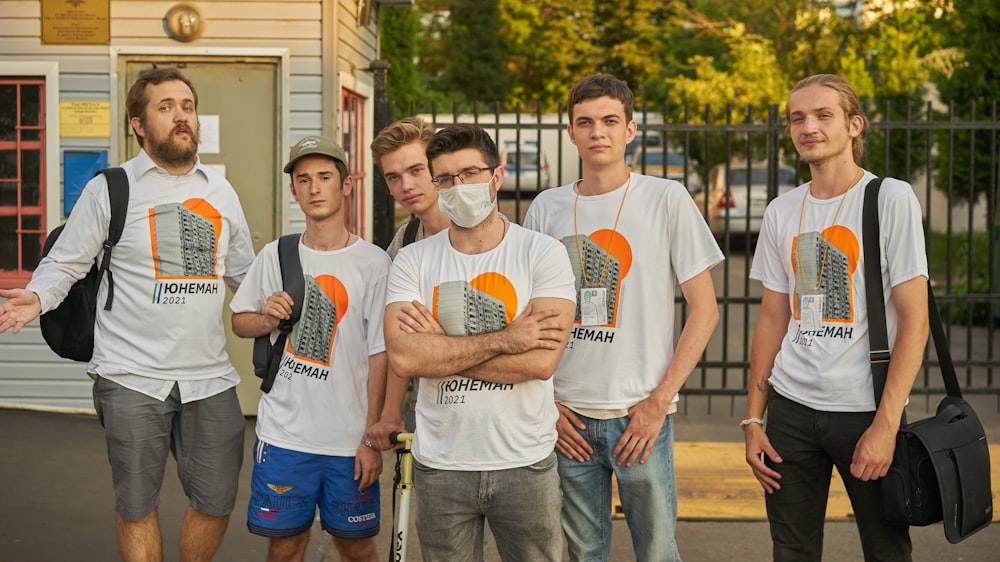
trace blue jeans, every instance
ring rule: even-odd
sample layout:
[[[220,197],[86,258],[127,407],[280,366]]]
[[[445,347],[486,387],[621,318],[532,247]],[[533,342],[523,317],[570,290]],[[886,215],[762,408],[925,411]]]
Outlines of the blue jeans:
[[[617,478],[619,495],[630,531],[636,559],[641,562],[667,562],[680,560],[675,538],[677,514],[677,496],[673,457],[672,417],[668,414],[650,456],[645,464],[636,463],[631,467],[617,464],[611,452],[626,429],[630,417],[602,420],[579,416],[587,427],[580,432],[594,450],[589,460],[580,462],[558,455],[563,501],[562,520],[571,562],[607,561],[610,554],[612,532],[611,509],[611,474]]]
[[[771,444],[784,461],[776,464],[765,458],[766,464],[781,475],[780,490],[765,496],[773,544],[773,558],[775,562],[790,561],[800,562],[821,560],[826,509],[833,466],[837,468],[851,502],[866,561],[910,561],[912,548],[907,526],[891,526],[882,521],[880,499],[880,480],[863,482],[850,475],[850,465],[856,444],[873,421],[874,412],[829,412],[817,411],[781,396],[772,389],[768,400],[766,432]]]
[[[433,469],[414,461],[414,485],[416,504],[416,527],[424,561],[480,562],[484,560],[484,525],[488,522],[502,560],[542,562],[561,562],[563,547],[559,518],[561,496],[554,452],[538,463],[519,468],[491,471],[462,471]]]

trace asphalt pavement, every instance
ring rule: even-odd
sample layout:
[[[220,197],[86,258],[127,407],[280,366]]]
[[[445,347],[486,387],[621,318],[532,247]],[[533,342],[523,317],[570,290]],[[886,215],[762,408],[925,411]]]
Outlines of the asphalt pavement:
[[[3,502],[0,511],[0,562],[89,562],[118,560],[111,482],[103,434],[94,416],[0,408],[0,479]],[[743,406],[727,403],[708,408],[706,400],[695,397],[684,403],[676,419],[678,462],[680,519],[677,535],[681,555],[687,562],[770,561],[770,544],[767,523],[759,514],[762,500],[755,490],[735,481],[747,478],[747,470],[739,465],[741,435],[734,426]],[[931,562],[995,560],[1000,549],[1000,526],[995,524],[957,545],[948,544],[939,525],[913,529],[914,560]],[[245,508],[248,498],[250,470],[245,462],[236,510],[215,560],[229,562],[266,560],[266,540],[250,534],[246,528]],[[186,503],[171,459],[167,470],[160,508],[165,561],[179,560],[177,538]],[[856,529],[849,517],[828,517],[823,560],[839,562],[862,560]],[[388,560],[391,522],[392,475],[395,456],[387,452],[382,480],[383,500],[383,527],[378,539],[380,559]],[[615,518],[611,562],[635,560],[625,520]],[[314,527],[307,562],[332,562],[338,560],[329,541],[318,525]],[[995,406],[977,405],[992,443],[997,443],[1000,436]],[[701,466],[732,466],[732,475],[720,477],[716,471],[692,468],[694,462]],[[409,560],[420,560],[416,534],[410,526]],[[253,418],[247,420],[247,457],[253,440]],[[500,560],[491,544],[486,557],[489,562]],[[745,508],[740,516],[721,506]],[[740,494],[730,492],[732,484],[744,488]]]

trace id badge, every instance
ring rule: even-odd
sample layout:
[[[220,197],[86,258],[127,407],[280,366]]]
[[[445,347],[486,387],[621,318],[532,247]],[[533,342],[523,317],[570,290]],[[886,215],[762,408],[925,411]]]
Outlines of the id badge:
[[[584,287],[580,291],[581,326],[597,326],[608,324],[607,313],[607,288],[599,287]]]
[[[800,324],[801,332],[819,332],[822,328],[824,311],[825,295],[821,294],[809,294],[801,296]]]

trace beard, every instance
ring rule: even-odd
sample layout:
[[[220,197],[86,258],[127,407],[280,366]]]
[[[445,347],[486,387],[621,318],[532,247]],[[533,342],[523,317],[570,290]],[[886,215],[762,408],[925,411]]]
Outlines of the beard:
[[[198,145],[200,141],[200,135],[197,127],[183,127],[189,133],[187,138],[178,137],[176,133],[181,127],[176,125],[167,134],[162,136],[151,131],[145,138],[145,149],[153,159],[171,167],[179,167],[193,162],[197,154]]]

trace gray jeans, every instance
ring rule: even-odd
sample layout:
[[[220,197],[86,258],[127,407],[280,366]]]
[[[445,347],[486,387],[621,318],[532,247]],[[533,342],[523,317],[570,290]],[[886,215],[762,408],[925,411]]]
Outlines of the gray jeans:
[[[487,520],[502,559],[506,561],[562,561],[563,543],[560,521],[561,497],[556,457],[554,453],[537,463],[514,469],[481,472],[436,470],[414,462],[414,485],[416,504],[416,526],[424,561],[479,562],[483,560],[483,531]]]

